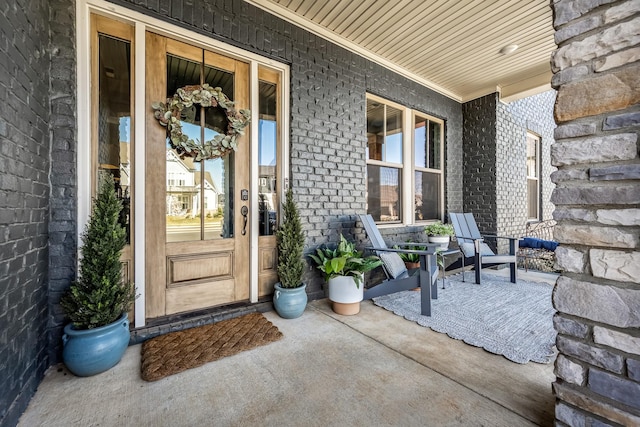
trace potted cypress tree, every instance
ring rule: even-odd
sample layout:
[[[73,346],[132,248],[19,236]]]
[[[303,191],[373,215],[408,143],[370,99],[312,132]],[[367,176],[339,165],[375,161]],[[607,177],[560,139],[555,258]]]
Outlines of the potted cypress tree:
[[[81,257],[78,276],[61,300],[61,305],[71,323],[64,328],[63,343],[63,361],[71,372],[79,376],[90,376],[106,371],[119,362],[129,343],[129,323],[127,313],[135,298],[135,290],[132,284],[123,281],[120,259],[121,253],[126,243],[126,230],[118,223],[122,205],[115,192],[113,177],[109,174],[102,174],[99,192],[93,203],[91,217],[82,238]]]
[[[277,313],[283,318],[290,319],[300,317],[303,313],[307,303],[306,284],[302,282],[302,278],[305,265],[303,259],[304,235],[298,209],[293,197],[293,192],[290,186],[286,193],[283,209],[283,221],[276,233],[278,256],[277,270],[280,281],[275,284],[273,302]]]

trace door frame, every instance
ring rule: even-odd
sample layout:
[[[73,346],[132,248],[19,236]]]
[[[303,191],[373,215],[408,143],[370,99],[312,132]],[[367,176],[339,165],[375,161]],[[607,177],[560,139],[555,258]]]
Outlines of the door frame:
[[[77,0],[76,5],[76,75],[77,89],[76,93],[77,141],[77,231],[78,241],[88,221],[91,208],[91,190],[89,177],[91,173],[91,144],[81,142],[91,140],[91,65],[90,42],[91,33],[90,16],[96,14],[132,25],[134,29],[134,70],[145,70],[146,56],[145,33],[151,31],[190,44],[247,62],[250,66],[250,111],[258,112],[258,66],[269,68],[281,74],[280,97],[282,101],[280,109],[281,125],[280,137],[281,147],[279,161],[281,165],[277,187],[284,191],[289,181],[289,93],[290,69],[287,65],[169,23],[103,0]],[[145,149],[146,133],[144,120],[136,120],[132,133],[137,143],[134,148],[134,161],[135,179],[133,185],[137,193],[132,207],[136,213],[132,227],[137,242],[145,242]],[[145,290],[145,245],[137,245],[134,250],[134,264],[140,268],[134,268],[134,282],[139,295],[134,304],[135,328],[144,327],[146,323]],[[251,214],[250,257],[250,303],[258,303],[258,205],[256,197],[252,197],[249,204]],[[134,117],[142,118],[146,116],[144,72],[137,72],[135,77],[134,96],[136,101],[133,108]],[[258,157],[252,154],[250,172],[250,194],[258,194]],[[258,126],[250,126],[251,153],[258,153]]]
[[[145,117],[147,124],[146,158],[147,164],[147,196],[146,277],[150,282],[146,289],[146,316],[151,319],[179,313],[205,309],[220,305],[244,303],[250,299],[250,270],[243,265],[250,257],[250,239],[252,228],[243,232],[241,208],[250,205],[251,196],[245,200],[240,198],[241,189],[249,189],[250,178],[250,145],[246,135],[239,137],[237,153],[220,158],[221,163],[228,164],[234,175],[225,175],[224,182],[231,181],[233,192],[225,192],[225,206],[236,206],[224,215],[235,226],[233,233],[223,238],[205,237],[202,227],[197,238],[176,241],[168,239],[166,204],[168,171],[166,157],[169,152],[165,143],[166,129],[159,125],[152,110]],[[234,99],[236,110],[249,106],[249,68],[248,63],[147,31],[146,42],[152,48],[147,51],[146,75],[155,77],[146,79],[146,105],[174,95],[167,92],[168,55],[186,63],[197,64],[197,78],[181,83],[200,84],[204,78],[201,74],[202,66],[218,69],[232,76],[234,91],[227,94]],[[202,174],[207,169],[206,162],[201,162],[198,169]],[[200,206],[200,221],[204,220],[204,207]],[[200,128],[205,124],[198,119],[194,124]],[[216,181],[219,187],[224,181]]]

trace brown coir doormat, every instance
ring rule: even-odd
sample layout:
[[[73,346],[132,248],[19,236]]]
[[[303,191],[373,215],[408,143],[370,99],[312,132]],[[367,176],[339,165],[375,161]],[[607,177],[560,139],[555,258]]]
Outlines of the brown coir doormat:
[[[252,313],[243,316],[181,331],[174,332],[151,339],[143,343],[141,357],[142,378],[147,381],[154,381],[231,355],[279,340],[283,336],[276,326],[269,321],[260,313]]]

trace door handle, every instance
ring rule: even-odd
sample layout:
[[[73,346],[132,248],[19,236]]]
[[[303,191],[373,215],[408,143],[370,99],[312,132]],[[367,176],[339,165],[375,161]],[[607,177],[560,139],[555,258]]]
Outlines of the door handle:
[[[243,215],[244,222],[243,220],[243,228],[241,234],[244,235],[246,234],[246,228],[248,220],[248,210],[247,206],[242,206],[241,210],[241,214]]]

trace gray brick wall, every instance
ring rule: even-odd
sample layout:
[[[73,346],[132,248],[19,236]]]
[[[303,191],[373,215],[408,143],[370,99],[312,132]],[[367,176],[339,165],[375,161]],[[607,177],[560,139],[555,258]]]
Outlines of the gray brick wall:
[[[503,115],[512,119],[522,138],[521,132],[530,131],[540,136],[541,146],[540,160],[541,164],[541,194],[542,220],[552,219],[554,206],[551,200],[551,194],[555,186],[551,179],[551,174],[557,169],[551,165],[550,149],[555,140],[554,131],[556,127],[553,111],[556,95],[555,90],[550,90],[545,92],[515,101],[503,106],[505,111]],[[524,147],[524,139],[521,143],[518,147]],[[526,151],[519,157],[526,157]],[[527,216],[525,211],[523,215]]]
[[[521,126],[520,121],[527,122],[524,118],[514,117],[507,105],[497,102],[496,161],[496,234],[508,236],[521,234],[524,229],[527,219],[527,192],[526,169],[526,127]],[[500,240],[499,245],[499,251],[508,250],[508,242]]]
[[[49,299],[48,327],[49,355],[53,363],[61,361],[61,338],[64,319],[64,315],[58,303],[62,294],[68,287],[75,275],[77,259],[77,201],[76,160],[77,144],[86,142],[77,142],[76,134],[75,55],[75,3],[67,0],[49,0],[51,18],[51,76],[50,80],[51,102],[51,143],[50,154],[52,165],[50,176],[51,188],[49,231]]]
[[[48,363],[46,342],[47,302],[47,227],[49,211],[48,153],[49,147],[48,2],[44,0],[19,0],[0,7],[0,142],[0,425],[14,425],[25,408],[43,376]]]
[[[463,211],[473,213],[480,231],[484,233],[495,233],[497,229],[497,174],[497,94],[491,94],[463,104],[464,125],[463,130]]]
[[[464,120],[464,211],[473,212],[481,232],[512,236],[523,235],[527,220],[526,145],[526,134],[528,130],[541,136],[541,193],[542,219],[551,219],[554,207],[550,200],[554,185],[551,181],[551,173],[556,169],[551,166],[550,148],[554,141],[555,122],[553,116],[553,107],[555,100],[555,91],[549,91],[505,104],[500,102],[496,93],[463,104]]]

